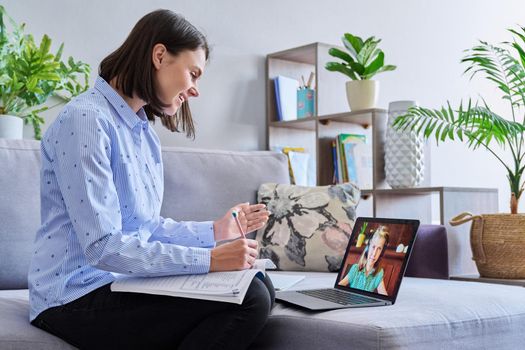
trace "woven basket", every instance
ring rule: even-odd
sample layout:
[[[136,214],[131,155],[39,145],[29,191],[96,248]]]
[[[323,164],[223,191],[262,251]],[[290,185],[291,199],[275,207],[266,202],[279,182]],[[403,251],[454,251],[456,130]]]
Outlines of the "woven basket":
[[[476,264],[481,277],[513,279],[525,279],[525,214],[494,214],[472,215],[471,213],[465,212],[451,219],[450,224],[456,226],[471,221],[470,241],[474,260]]]

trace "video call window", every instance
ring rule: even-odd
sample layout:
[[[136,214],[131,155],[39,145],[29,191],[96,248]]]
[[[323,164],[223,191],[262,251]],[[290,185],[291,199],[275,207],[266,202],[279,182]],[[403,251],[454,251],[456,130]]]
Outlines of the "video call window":
[[[386,295],[392,295],[399,280],[405,256],[412,237],[412,227],[408,224],[373,223],[363,221],[357,229],[358,233],[352,240],[338,285],[345,286]]]

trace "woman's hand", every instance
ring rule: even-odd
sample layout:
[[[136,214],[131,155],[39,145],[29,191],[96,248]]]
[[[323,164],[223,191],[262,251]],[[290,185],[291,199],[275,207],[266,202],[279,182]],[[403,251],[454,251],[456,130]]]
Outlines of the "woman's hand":
[[[213,223],[215,237],[215,241],[219,241],[232,239],[240,237],[241,233],[232,215],[233,210],[237,212],[240,224],[245,233],[248,233],[260,229],[267,223],[270,212],[265,209],[267,207],[263,204],[257,204],[251,205],[248,203],[241,203],[230,209],[224,216]]]
[[[257,251],[258,241],[247,239],[240,239],[220,245],[211,250],[210,272],[217,271],[227,271],[248,269],[252,267],[258,255]]]

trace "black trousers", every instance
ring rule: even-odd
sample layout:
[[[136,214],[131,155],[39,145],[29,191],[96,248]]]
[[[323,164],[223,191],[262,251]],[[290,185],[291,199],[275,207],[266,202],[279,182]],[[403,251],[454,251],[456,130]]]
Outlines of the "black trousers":
[[[111,292],[109,284],[99,288],[84,296],[67,304],[45,310],[31,324],[59,337],[79,349],[233,349],[246,349],[263,328],[273,305],[275,293],[271,281],[268,276],[263,280],[254,278],[241,305],[230,303],[135,293]]]

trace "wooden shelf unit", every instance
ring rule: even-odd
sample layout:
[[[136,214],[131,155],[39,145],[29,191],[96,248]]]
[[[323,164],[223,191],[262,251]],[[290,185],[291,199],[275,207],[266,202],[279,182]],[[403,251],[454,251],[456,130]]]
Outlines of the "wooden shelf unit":
[[[498,189],[447,187],[430,187],[430,148],[427,143],[425,150],[425,170],[424,181],[419,188],[393,189],[385,182],[384,161],[384,146],[386,137],[387,111],[383,109],[369,109],[358,111],[349,111],[346,95],[345,83],[348,79],[341,74],[327,71],[324,67],[325,63],[334,59],[328,55],[329,48],[337,46],[316,42],[311,44],[266,55],[266,91],[267,145],[268,149],[278,146],[304,147],[311,156],[308,166],[311,177],[309,185],[328,185],[333,183],[333,163],[331,149],[331,141],[340,133],[365,134],[370,142],[373,157],[372,186],[362,189],[362,198],[357,210],[357,216],[399,217],[419,219],[422,224],[438,224],[445,225],[448,233],[450,274],[475,273],[475,266],[471,259],[469,243],[468,226],[451,227],[447,222],[454,216],[463,211],[470,211],[474,213],[489,213],[498,211]],[[276,106],[273,78],[281,74],[301,81],[301,76],[307,79],[311,71],[315,72],[314,92],[315,100],[314,117],[288,121],[277,121]]]
[[[385,187],[384,182],[384,157],[382,152],[387,118],[387,111],[383,109],[368,109],[350,113],[346,98],[345,85],[347,79],[342,75],[327,71],[324,67],[325,63],[334,59],[328,55],[329,48],[335,46],[318,42],[296,48],[269,54],[266,61],[266,84],[267,144],[269,149],[280,146],[304,147],[310,155],[310,160],[308,165],[310,178],[309,185],[327,185],[332,184],[334,170],[331,149],[331,141],[340,133],[357,133],[366,135],[372,148],[374,165],[370,189]],[[301,77],[307,80],[311,72],[315,72],[314,87],[315,104],[314,111],[314,116],[290,121],[277,121],[276,105],[273,79],[280,74],[301,81]]]

